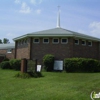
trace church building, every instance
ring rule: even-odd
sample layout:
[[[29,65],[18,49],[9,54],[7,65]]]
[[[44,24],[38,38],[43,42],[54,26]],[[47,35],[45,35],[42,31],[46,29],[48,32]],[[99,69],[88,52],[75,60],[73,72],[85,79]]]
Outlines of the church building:
[[[52,54],[54,55],[56,60],[64,60],[64,58],[81,57],[85,58],[89,58],[100,59],[100,39],[98,38],[83,34],[76,32],[71,31],[66,29],[61,28],[60,25],[60,13],[58,10],[57,27],[55,28],[46,30],[35,32],[30,33],[17,37],[13,39],[15,42],[15,58],[18,59],[24,58],[31,59],[38,59],[39,62],[42,63],[43,56],[47,54]]]

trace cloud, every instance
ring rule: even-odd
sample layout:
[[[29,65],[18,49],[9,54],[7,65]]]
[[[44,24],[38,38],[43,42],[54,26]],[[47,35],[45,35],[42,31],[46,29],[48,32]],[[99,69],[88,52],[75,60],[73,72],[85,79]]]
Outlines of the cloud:
[[[20,4],[21,1],[19,0],[15,0],[16,5],[17,4]]]
[[[37,9],[35,12],[38,14],[42,13],[41,12],[41,9]]]
[[[36,5],[36,0],[30,0],[31,3],[35,5]]]
[[[30,3],[36,5],[41,4],[43,0],[30,0]]]
[[[26,14],[31,12],[31,10],[29,6],[24,2],[23,2],[21,6],[21,10],[18,12],[23,13],[25,13]]]
[[[98,36],[100,37],[100,22],[93,22],[91,23],[90,23],[89,27],[91,31],[90,31],[92,35],[99,37]]]
[[[13,37],[16,35],[12,33],[7,33],[6,36]]]

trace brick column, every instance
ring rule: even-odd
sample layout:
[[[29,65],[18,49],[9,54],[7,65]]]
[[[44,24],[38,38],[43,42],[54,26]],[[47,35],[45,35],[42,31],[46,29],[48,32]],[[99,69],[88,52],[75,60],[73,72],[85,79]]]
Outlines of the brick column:
[[[24,57],[21,61],[21,71],[22,73],[26,73],[27,71],[27,61]]]

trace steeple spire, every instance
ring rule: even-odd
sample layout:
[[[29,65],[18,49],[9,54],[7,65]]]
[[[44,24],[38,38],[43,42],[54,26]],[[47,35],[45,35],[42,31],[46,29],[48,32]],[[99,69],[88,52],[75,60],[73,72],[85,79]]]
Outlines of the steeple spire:
[[[60,6],[58,6],[58,10],[57,21],[57,28],[60,28]]]

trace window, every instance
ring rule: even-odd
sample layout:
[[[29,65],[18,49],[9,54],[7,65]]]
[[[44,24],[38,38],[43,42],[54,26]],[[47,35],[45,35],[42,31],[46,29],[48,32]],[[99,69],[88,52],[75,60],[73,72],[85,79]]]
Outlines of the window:
[[[7,52],[8,53],[12,53],[12,49],[8,49]]]
[[[44,38],[43,41],[43,43],[49,43],[49,39],[48,38]]]
[[[59,43],[59,39],[55,38],[54,37],[53,42],[54,44],[58,44]]]
[[[68,39],[66,38],[62,38],[61,41],[62,44],[64,44],[68,43]]]
[[[92,46],[92,41],[88,41],[88,46]]]
[[[78,39],[74,39],[76,40],[74,41],[77,46],[79,44],[79,40]]]
[[[20,41],[17,42],[18,44],[19,47],[21,43]]]
[[[39,39],[37,38],[32,41],[35,43],[39,43]]]
[[[24,43],[25,44],[27,44],[27,40],[25,38]]]
[[[23,39],[22,41],[21,39],[21,45],[25,44],[24,43]]]
[[[82,45],[86,45],[86,41],[84,40],[82,40]]]

